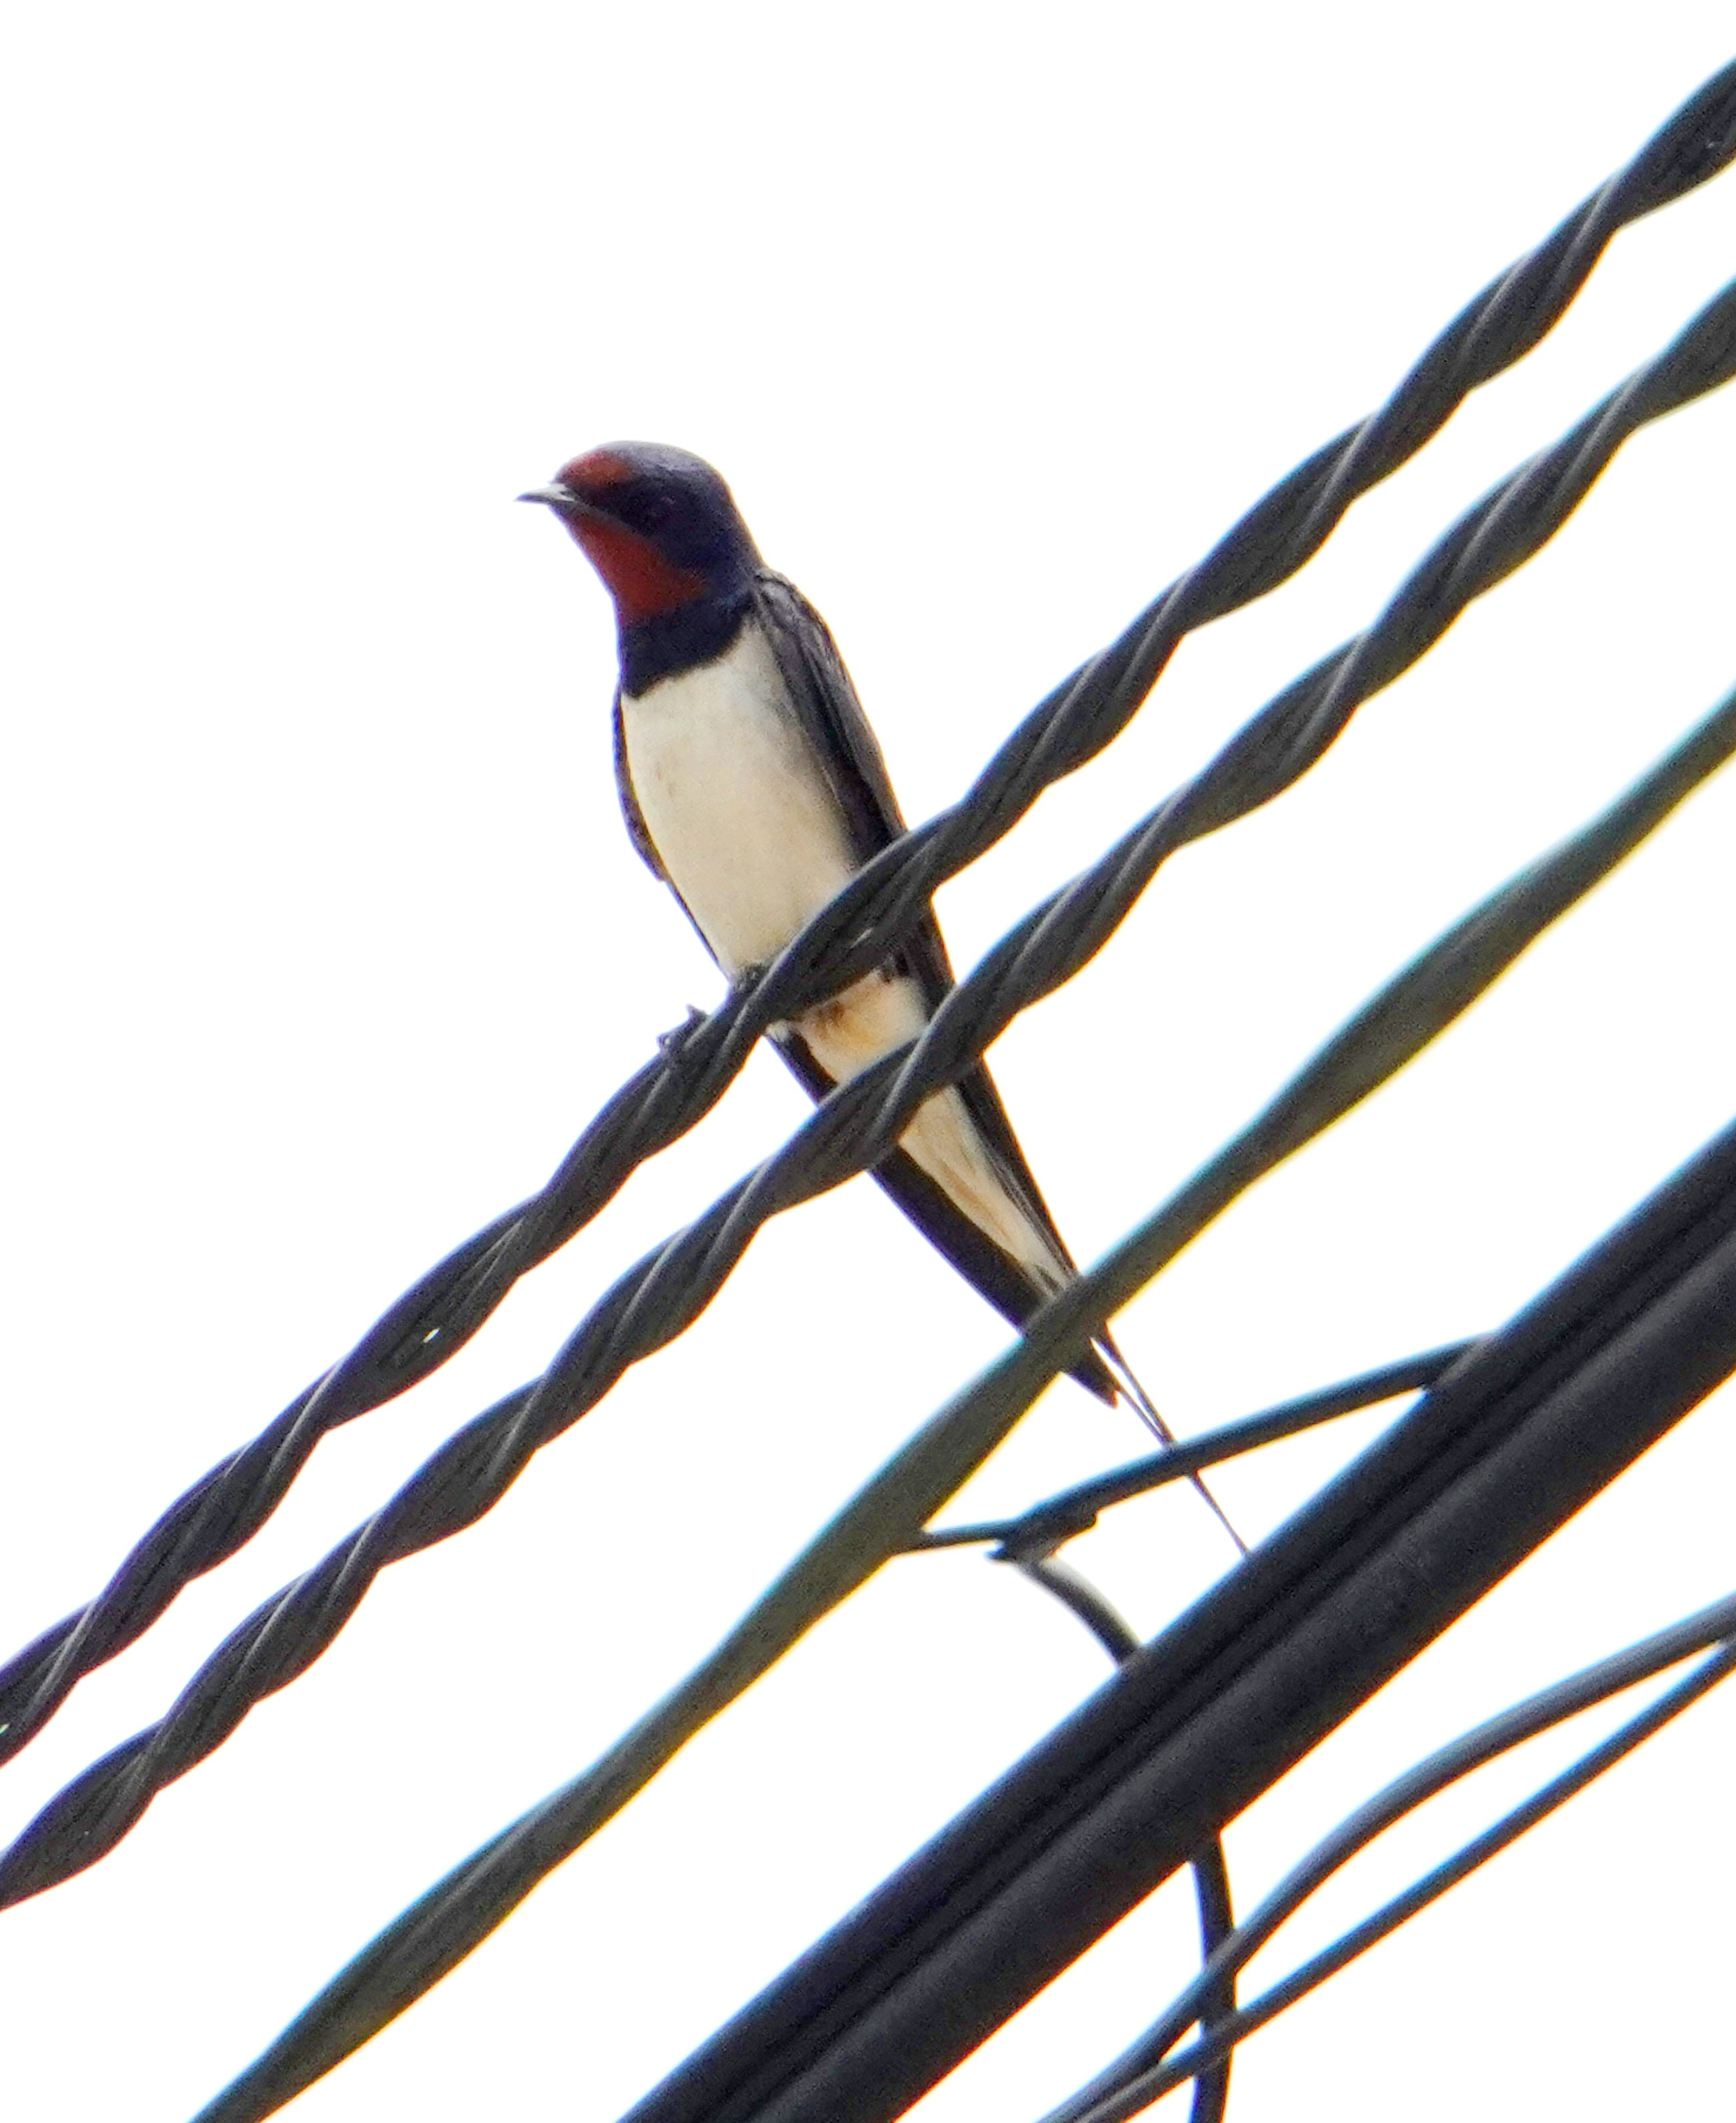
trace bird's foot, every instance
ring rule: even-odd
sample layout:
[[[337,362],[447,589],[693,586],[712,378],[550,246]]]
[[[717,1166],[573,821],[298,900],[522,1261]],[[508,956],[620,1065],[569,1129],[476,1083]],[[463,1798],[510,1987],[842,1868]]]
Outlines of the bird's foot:
[[[658,1036],[658,1047],[670,1060],[678,1059],[691,1043],[697,1028],[709,1021],[710,1015],[689,1004],[684,1022]],[[730,977],[725,1007],[739,1003],[758,986],[767,970],[765,963],[755,963],[742,967]]]
[[[658,1035],[657,1043],[663,1054],[670,1060],[678,1059],[690,1041],[697,1028],[706,1021],[706,1014],[691,1004],[687,1006],[687,1015],[682,1024]]]

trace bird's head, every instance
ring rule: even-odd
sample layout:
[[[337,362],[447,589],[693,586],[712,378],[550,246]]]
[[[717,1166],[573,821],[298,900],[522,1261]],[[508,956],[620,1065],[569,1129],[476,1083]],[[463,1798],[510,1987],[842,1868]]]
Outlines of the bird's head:
[[[724,480],[709,464],[689,452],[667,445],[621,441],[593,450],[564,466],[553,481],[518,497],[552,508],[594,565],[614,600],[622,629],[685,607],[744,590],[759,563],[759,555]]]

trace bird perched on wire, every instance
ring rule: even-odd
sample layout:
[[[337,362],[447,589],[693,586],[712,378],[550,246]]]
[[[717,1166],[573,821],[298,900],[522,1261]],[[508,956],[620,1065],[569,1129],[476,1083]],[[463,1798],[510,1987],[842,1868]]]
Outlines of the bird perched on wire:
[[[552,508],[596,569],[615,602],[621,677],[614,707],[614,760],[620,798],[631,842],[654,873],[669,883],[723,972],[737,981],[769,963],[869,859],[906,830],[880,752],[826,624],[792,583],[766,566],[722,477],[702,459],[671,446],[624,441],[594,449],[521,498]],[[1077,1273],[1028,1166],[986,1065],[925,1102],[873,1175],[908,1216],[984,1297],[1018,1326]],[[884,966],[772,1036],[795,1074],[815,1100],[921,1032],[955,979],[932,910]],[[1105,1330],[1072,1372],[1104,1401],[1126,1400],[1159,1437],[1171,1433]]]

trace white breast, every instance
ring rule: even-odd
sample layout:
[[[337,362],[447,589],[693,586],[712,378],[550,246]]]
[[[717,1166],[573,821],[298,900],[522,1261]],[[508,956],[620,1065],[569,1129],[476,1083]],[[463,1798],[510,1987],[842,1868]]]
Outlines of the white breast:
[[[664,870],[726,973],[769,961],[856,869],[842,817],[801,731],[784,705],[782,682],[763,635],[750,623],[724,657],[697,670],[674,676],[622,702],[625,748],[634,795]]]
[[[622,700],[623,741],[634,795],[663,868],[726,973],[769,962],[856,869],[841,813],[801,729],[786,705],[782,681],[762,633],[749,625],[723,658]],[[1047,1288],[1060,1288],[1068,1271],[1045,1234],[1009,1194],[956,1090],[933,1095],[914,1116],[901,1144],[964,1211]],[[850,1080],[882,1054],[919,1034],[927,1015],[914,980],[877,972],[799,1022],[814,1057],[837,1082]]]

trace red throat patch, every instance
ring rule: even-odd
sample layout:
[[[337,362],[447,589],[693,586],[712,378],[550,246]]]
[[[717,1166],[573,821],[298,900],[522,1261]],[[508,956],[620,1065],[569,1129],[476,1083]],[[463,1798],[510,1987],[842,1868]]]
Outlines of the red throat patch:
[[[709,588],[703,574],[678,567],[666,560],[649,539],[603,516],[582,514],[567,518],[569,527],[610,591],[622,622],[629,625],[673,611],[704,596]]]

